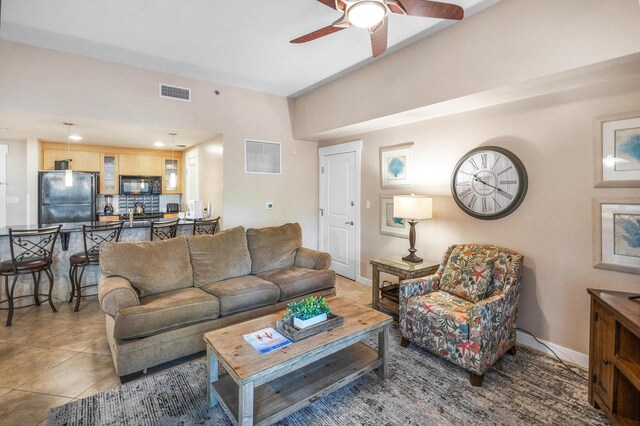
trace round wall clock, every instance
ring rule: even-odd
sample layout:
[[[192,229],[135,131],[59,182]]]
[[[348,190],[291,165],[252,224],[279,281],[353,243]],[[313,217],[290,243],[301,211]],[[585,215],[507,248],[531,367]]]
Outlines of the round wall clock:
[[[517,209],[522,202],[527,192],[528,182],[527,172],[523,164],[517,156],[509,151],[500,147],[488,146],[474,149],[463,156],[456,165],[452,173],[451,188],[454,199],[460,208],[468,214],[478,219],[491,220],[505,217]]]

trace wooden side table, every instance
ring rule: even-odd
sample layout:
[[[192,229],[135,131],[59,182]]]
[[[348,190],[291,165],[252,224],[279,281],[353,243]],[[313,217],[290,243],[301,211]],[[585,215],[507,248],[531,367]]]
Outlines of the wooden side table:
[[[399,285],[395,284],[388,286],[380,287],[380,272],[397,276],[401,280],[412,279],[427,276],[436,272],[441,262],[425,260],[421,263],[413,263],[404,261],[401,255],[370,261],[373,273],[372,282],[372,308],[379,310],[380,306],[396,314],[399,314]]]

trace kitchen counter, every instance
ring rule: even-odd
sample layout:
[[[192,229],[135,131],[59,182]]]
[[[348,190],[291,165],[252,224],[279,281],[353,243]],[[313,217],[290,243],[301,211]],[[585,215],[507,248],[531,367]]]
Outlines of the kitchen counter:
[[[69,257],[75,253],[80,253],[84,251],[84,244],[82,232],[82,223],[74,223],[62,229],[59,238],[54,247],[52,270],[54,277],[54,284],[53,295],[55,303],[66,302],[69,296],[71,287],[68,275],[69,267]],[[151,221],[135,221],[132,227],[125,221],[120,238],[120,242],[138,242],[149,241]],[[11,260],[10,243],[8,236],[9,227],[0,227],[0,261]],[[33,283],[31,275],[25,274],[19,276],[14,293],[15,297],[32,293]],[[83,278],[83,285],[97,284],[100,274],[100,269],[97,264],[86,268]],[[180,220],[177,232],[178,236],[188,236],[192,235],[193,220]],[[0,286],[0,300],[6,300],[6,296],[4,286]],[[14,229],[34,229],[38,226],[10,226]],[[94,287],[84,290],[83,294],[92,294],[98,289]],[[169,219],[157,219],[161,222],[170,221]],[[46,277],[41,280],[41,285],[46,282]],[[135,259],[143,263],[146,259]],[[107,222],[92,222],[104,224]]]
[[[80,223],[68,224],[61,229],[61,233],[82,232],[82,225],[105,225],[110,222],[78,222]],[[5,237],[9,235],[9,228],[13,228],[15,230],[36,229],[39,227],[35,225],[25,226],[27,225],[16,225],[10,226],[0,227],[0,237]],[[132,227],[128,221],[124,221],[123,230],[133,228],[148,228],[152,225],[150,220],[134,220]],[[178,221],[178,225],[181,227],[186,225],[193,226],[194,220],[183,219]],[[161,222],[168,222],[174,219],[154,219],[154,221]]]

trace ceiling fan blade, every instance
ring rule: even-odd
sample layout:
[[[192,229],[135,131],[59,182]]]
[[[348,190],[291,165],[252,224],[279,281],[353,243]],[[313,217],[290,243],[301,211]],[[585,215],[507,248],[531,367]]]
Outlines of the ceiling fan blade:
[[[335,10],[344,11],[346,6],[345,3],[341,0],[316,0],[319,2]]]
[[[382,22],[376,27],[370,30],[370,34],[371,40],[373,57],[377,57],[383,53],[387,50],[388,30],[388,19],[386,15]]]
[[[347,27],[336,27],[331,25],[319,29],[290,41],[290,43],[305,43],[331,34],[344,29]]]
[[[395,0],[386,0],[386,4],[390,11],[395,14],[405,15],[407,14],[405,9]]]
[[[464,9],[457,5],[428,0],[397,0],[403,6],[406,11],[407,15],[442,19],[461,20],[464,16]]]

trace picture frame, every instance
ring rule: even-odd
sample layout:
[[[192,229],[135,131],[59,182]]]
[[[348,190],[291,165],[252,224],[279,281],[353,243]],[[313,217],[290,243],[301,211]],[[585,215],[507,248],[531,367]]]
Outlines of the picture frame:
[[[380,226],[380,234],[385,235],[394,236],[402,238],[409,238],[410,227],[408,221],[403,218],[393,218],[393,196],[381,196],[381,203]]]
[[[640,111],[634,111],[596,118],[594,125],[595,142],[594,147],[594,187],[640,187]]]
[[[593,200],[593,260],[595,268],[604,269],[635,274],[640,274],[640,197],[635,198],[610,198]]]
[[[413,185],[413,142],[396,145],[383,147],[380,148],[380,166],[381,188],[393,188],[404,187]]]

